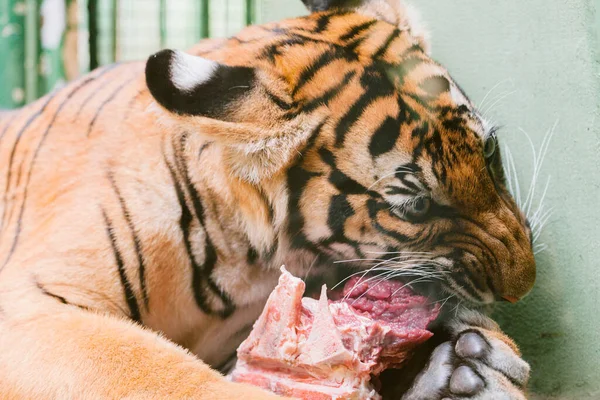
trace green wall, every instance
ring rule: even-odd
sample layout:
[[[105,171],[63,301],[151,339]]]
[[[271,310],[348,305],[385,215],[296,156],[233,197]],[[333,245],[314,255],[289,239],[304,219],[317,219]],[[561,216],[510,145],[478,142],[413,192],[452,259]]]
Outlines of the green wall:
[[[544,204],[554,211],[540,238],[549,248],[538,255],[538,280],[535,289],[520,305],[502,307],[496,315],[506,331],[516,339],[533,368],[532,389],[538,398],[583,399],[600,399],[600,213],[597,205],[600,200],[600,68],[600,0],[412,0],[420,10],[432,34],[433,56],[445,65],[476,103],[481,103],[494,86],[486,101],[489,117],[502,126],[501,139],[513,152],[522,192],[527,192],[533,171],[532,153],[524,131],[528,133],[538,151],[547,132],[556,124],[556,129],[539,176],[534,205],[540,200],[547,178],[552,177]],[[304,12],[299,0],[272,0],[263,2],[261,11],[264,21]]]

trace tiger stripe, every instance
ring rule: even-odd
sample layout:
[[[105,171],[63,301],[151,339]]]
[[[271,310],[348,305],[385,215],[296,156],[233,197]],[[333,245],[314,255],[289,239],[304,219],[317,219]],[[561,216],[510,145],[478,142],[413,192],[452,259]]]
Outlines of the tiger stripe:
[[[14,231],[12,244],[4,261],[0,267],[0,272],[7,265],[15,251],[19,242],[22,224],[22,220],[25,210],[29,185],[32,176],[32,172],[38,155],[57,119],[60,115],[64,107],[70,102],[77,92],[99,77],[104,73],[100,73],[99,76],[92,76],[84,78],[80,83],[76,85],[60,104],[54,114],[50,122],[44,131],[38,144],[35,148],[28,173],[26,181],[23,187],[24,191],[22,197],[21,205],[19,209],[16,226]],[[9,161],[8,173],[4,195],[4,202],[6,205],[6,197],[9,192],[12,164],[13,159],[20,139],[23,133],[34,120],[41,115],[54,96],[49,96],[45,103],[39,111],[31,117],[17,135],[17,140],[13,145],[13,149]],[[3,231],[7,207],[5,207],[2,219],[0,222],[0,232]],[[11,219],[12,213],[6,219],[7,224]],[[18,171],[22,170],[22,163]]]
[[[123,217],[126,222],[130,232],[134,246],[134,249],[138,265],[138,269],[139,283],[141,291],[142,299],[146,311],[148,311],[149,301],[146,280],[146,266],[142,250],[142,244],[133,222],[131,213],[128,207],[125,199],[122,195],[112,171],[109,171],[107,176],[111,186],[119,202]]]
[[[142,323],[140,309],[135,294],[134,294],[132,285],[127,276],[122,255],[117,243],[117,240],[112,222],[103,208],[101,211],[105,226],[105,230],[110,243],[110,247],[113,253],[121,285],[123,288],[123,294],[129,309],[129,316],[134,322]]]
[[[90,136],[95,126],[97,120],[106,105],[111,103],[120,92],[138,76],[134,75],[129,77],[122,83],[100,104],[93,117],[89,125],[88,130],[86,136]]]

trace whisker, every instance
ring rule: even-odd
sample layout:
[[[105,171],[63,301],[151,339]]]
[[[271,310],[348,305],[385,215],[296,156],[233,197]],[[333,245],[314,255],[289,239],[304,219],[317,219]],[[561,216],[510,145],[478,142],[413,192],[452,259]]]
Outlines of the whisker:
[[[492,93],[495,90],[502,84],[508,81],[509,81],[513,80],[511,78],[507,78],[499,82],[489,90],[480,103],[480,104],[479,108],[482,109],[485,105],[485,103],[488,98]]]
[[[532,196],[536,182],[538,165],[538,154],[536,150],[535,146],[531,137],[522,127],[517,128],[523,133],[528,141],[530,148],[532,152],[533,160],[533,169],[532,176],[528,192],[524,202],[521,206],[527,217],[528,213],[526,211]]]
[[[310,273],[317,261],[319,257],[317,256],[316,256],[309,267],[309,268],[304,277],[304,281],[306,281]]]
[[[517,92],[516,90],[512,90],[512,91],[505,92],[496,100],[489,106],[487,106],[483,111],[482,109],[482,113],[484,116],[489,112],[499,103],[506,98]]]
[[[549,220],[553,214],[553,210],[549,210],[548,214],[546,216],[538,225],[535,233],[534,234],[533,238],[534,244],[538,240],[543,230],[543,228]]]
[[[548,249],[548,246],[545,244],[541,244],[543,245],[536,246],[536,248],[534,250],[534,255],[537,255],[543,252]]]
[[[401,263],[395,265],[410,265],[410,268],[405,267],[399,268],[380,267],[380,264],[368,269],[365,271],[361,271],[354,273],[343,279],[331,288],[335,289],[345,282],[359,275],[362,275],[357,282],[352,288],[349,293],[355,290],[357,286],[363,283],[372,281],[373,277],[371,277],[365,280],[365,276],[374,271],[383,271],[383,273],[375,276],[375,278],[384,274],[388,274],[390,279],[403,276],[421,276],[434,277],[441,279],[449,271],[425,271],[421,269],[427,266],[423,264],[420,265],[413,262],[411,263]]]
[[[457,313],[458,315],[459,308],[462,304],[464,300],[461,299],[455,307],[451,312],[454,311],[455,313],[455,318],[457,318]]]
[[[370,251],[366,251],[367,254],[378,254],[383,255],[402,254],[418,254],[429,255],[434,254],[431,252],[415,252],[409,251],[389,252],[384,252]]]
[[[413,173],[415,172],[411,169],[407,167],[399,167],[394,171],[381,177],[377,180],[370,186],[368,188],[369,191],[371,189],[380,182],[389,177],[396,175],[396,173],[400,170],[407,173]]]
[[[548,177],[542,196],[538,203],[538,207],[533,216],[529,217],[530,221],[535,221],[543,211],[544,207],[544,203],[549,186],[551,178],[552,177]]]
[[[415,283],[426,281],[428,281],[427,279],[423,278],[419,278],[405,284],[392,293],[392,297],[393,296],[401,290]]]
[[[515,192],[513,195],[515,198],[520,209],[522,209],[522,201],[519,182],[515,164],[514,159],[510,150],[510,148],[507,148],[508,152],[507,153],[508,162],[510,163],[511,167],[511,168],[514,172]]]
[[[511,164],[506,161],[504,163],[504,169],[506,173],[507,177],[508,187],[510,193],[514,195],[513,181],[512,172],[512,168],[511,170],[510,165]],[[504,145],[504,153],[507,154],[509,153],[508,145]]]
[[[444,302],[451,298],[455,296],[455,294],[451,294],[447,297],[442,299],[432,301],[432,302],[426,304],[429,305],[436,304],[444,301]]]

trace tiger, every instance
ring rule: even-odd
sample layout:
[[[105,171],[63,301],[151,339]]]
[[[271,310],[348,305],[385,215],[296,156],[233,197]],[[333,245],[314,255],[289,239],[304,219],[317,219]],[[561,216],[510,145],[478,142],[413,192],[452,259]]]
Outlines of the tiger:
[[[124,62],[102,67],[20,109],[1,115],[0,130],[0,399],[276,399],[278,395],[231,381],[225,374],[238,345],[248,334],[278,280],[280,266],[305,279],[325,280],[336,269],[348,274],[371,269],[374,261],[389,273],[413,272],[437,278],[423,285],[457,301],[440,331],[447,333],[424,356],[406,386],[392,390],[387,399],[525,399],[530,368],[517,347],[482,310],[499,301],[517,302],[533,289],[536,269],[529,223],[506,188],[496,128],[486,121],[446,69],[431,57],[428,34],[415,10],[400,0],[304,0],[308,15],[246,28],[231,38],[204,40],[187,51],[162,50],[142,62]]]

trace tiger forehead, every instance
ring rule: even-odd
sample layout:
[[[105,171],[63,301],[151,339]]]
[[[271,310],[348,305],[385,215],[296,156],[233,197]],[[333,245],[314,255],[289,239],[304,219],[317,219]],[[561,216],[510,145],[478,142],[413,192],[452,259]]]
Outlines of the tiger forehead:
[[[421,118],[436,120],[442,125],[439,129],[453,136],[456,130],[461,137],[466,131],[476,132],[480,138],[485,135],[486,129],[466,96],[450,77],[444,67],[433,60],[427,55],[413,36],[390,23],[352,12],[314,13],[308,16],[260,26],[249,27],[205,54],[233,65],[255,66],[268,72],[268,79],[264,82],[272,92],[286,98],[289,92],[294,101],[309,101],[322,98],[324,92],[344,88],[358,93],[362,90],[376,93],[380,99],[385,92],[392,98],[403,97]],[[392,100],[387,107],[389,113],[395,113],[398,108]],[[277,81],[284,83],[277,91]],[[344,103],[342,95],[338,104]]]

